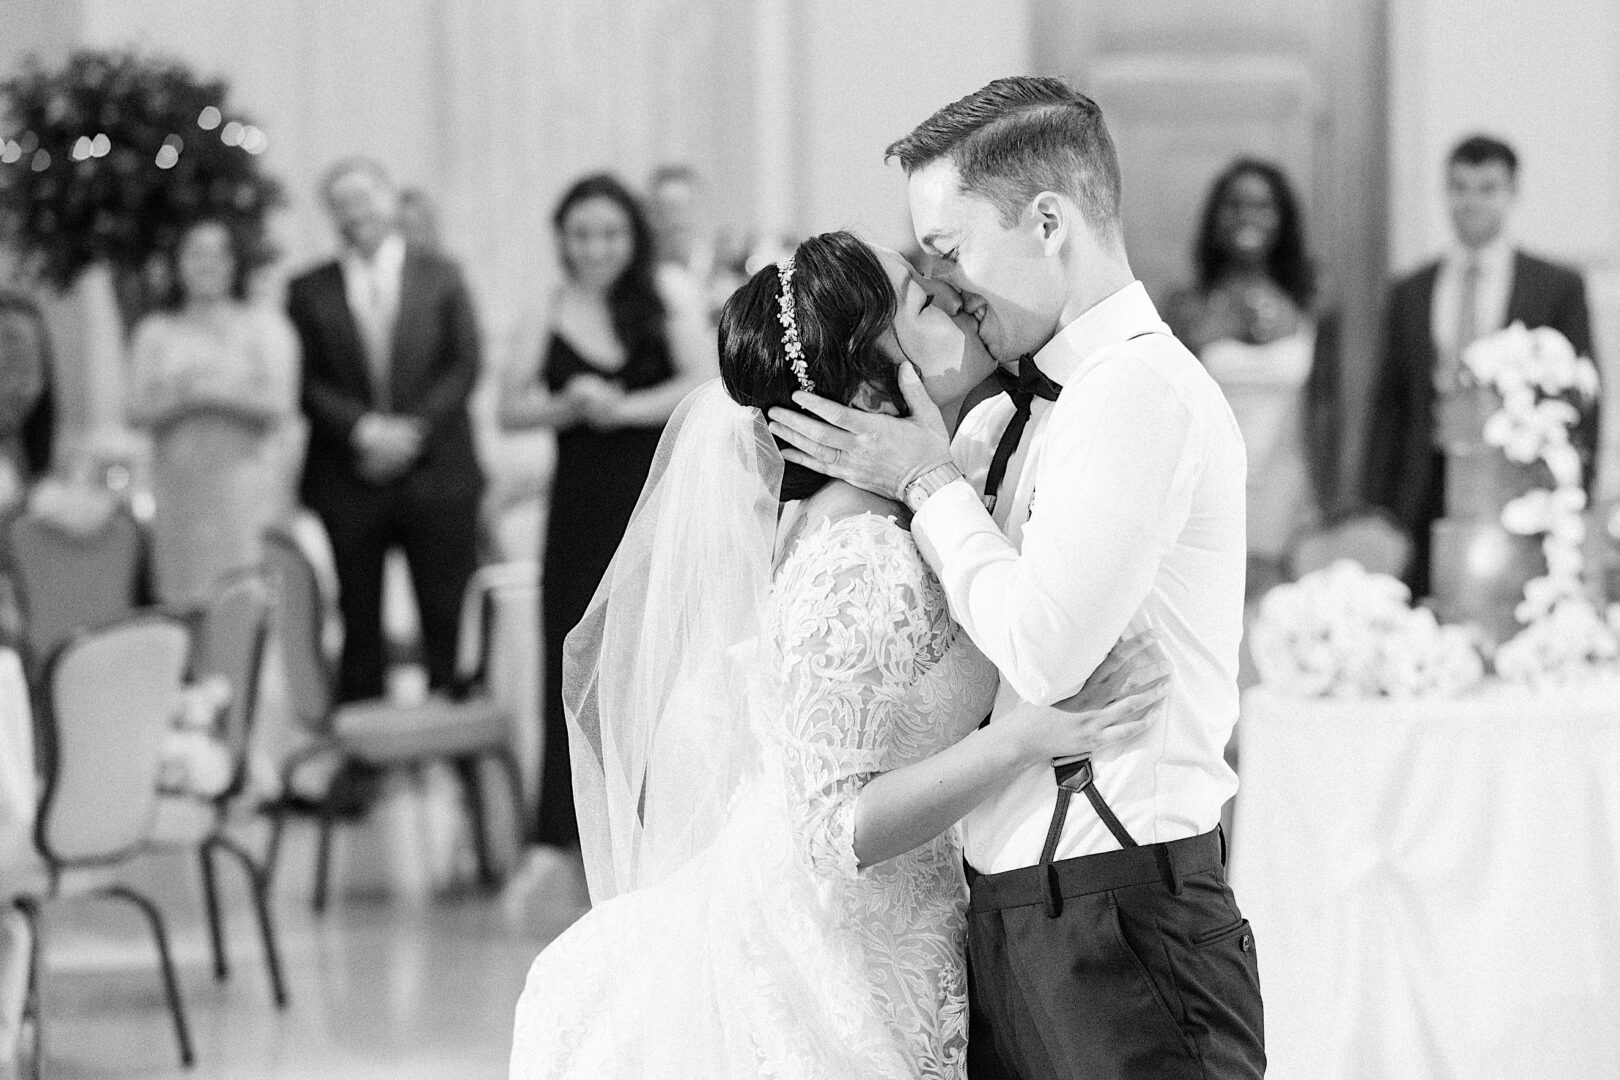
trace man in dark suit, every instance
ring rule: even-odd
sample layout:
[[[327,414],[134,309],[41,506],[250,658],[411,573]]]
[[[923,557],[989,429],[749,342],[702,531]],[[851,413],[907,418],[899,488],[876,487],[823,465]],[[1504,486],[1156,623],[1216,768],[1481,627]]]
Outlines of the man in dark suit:
[[[1461,141],[1447,161],[1447,199],[1457,244],[1451,251],[1394,284],[1386,308],[1383,353],[1376,383],[1368,436],[1363,494],[1368,503],[1389,510],[1412,540],[1413,556],[1405,579],[1417,598],[1428,593],[1431,524],[1444,513],[1444,460],[1436,441],[1436,419],[1457,387],[1462,349],[1472,341],[1518,321],[1530,328],[1548,326],[1564,333],[1580,356],[1592,357],[1591,334],[1583,280],[1577,271],[1532,256],[1513,247],[1505,228],[1517,197],[1517,158],[1512,148],[1496,139],[1477,135]],[[1586,409],[1571,438],[1586,463],[1588,484],[1597,442],[1596,405]]]
[[[405,554],[416,593],[430,685],[441,688],[452,679],[460,599],[477,560],[477,515],[484,480],[475,453],[467,402],[479,371],[479,344],[473,305],[456,266],[445,257],[406,244],[397,230],[398,195],[385,170],[374,161],[351,158],[329,169],[321,189],[342,243],[340,256],[291,282],[288,309],[303,344],[302,404],[311,428],[301,490],[304,502],[323,520],[333,546],[345,632],[339,689],[343,701],[382,695],[385,664],[381,622],[384,556],[396,544]]]

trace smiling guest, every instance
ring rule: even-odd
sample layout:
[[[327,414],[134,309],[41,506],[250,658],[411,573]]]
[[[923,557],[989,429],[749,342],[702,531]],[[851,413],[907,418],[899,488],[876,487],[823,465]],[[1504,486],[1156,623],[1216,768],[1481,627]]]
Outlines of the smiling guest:
[[[1222,390],[1237,419],[1247,451],[1247,592],[1256,599],[1287,576],[1287,557],[1294,542],[1332,516],[1343,422],[1339,399],[1337,314],[1321,315],[1316,307],[1315,271],[1307,250],[1302,210],[1291,185],[1278,165],[1245,157],[1230,164],[1210,185],[1194,250],[1196,285],[1173,296],[1166,305],[1166,322],[1203,363]]]
[[[1592,357],[1590,325],[1583,280],[1577,271],[1529,255],[1515,247],[1508,224],[1518,198],[1518,160],[1510,145],[1477,134],[1462,141],[1448,159],[1445,191],[1456,242],[1450,251],[1393,285],[1386,314],[1383,354],[1371,412],[1363,493],[1368,503],[1388,509],[1411,538],[1414,554],[1406,579],[1416,597],[1429,592],[1430,526],[1443,514],[1444,467],[1437,420],[1460,389],[1461,352],[1470,342],[1518,321],[1530,328],[1546,326],[1564,333],[1580,356]],[[1589,485],[1597,440],[1596,405],[1588,408],[1570,438],[1583,456]]]
[[[128,413],[132,424],[149,432],[153,438],[152,480],[155,508],[152,543],[156,590],[163,603],[184,607],[204,601],[222,574],[261,560],[261,533],[284,500],[276,495],[281,482],[267,450],[279,427],[296,416],[298,345],[292,328],[280,312],[244,303],[248,259],[238,239],[222,221],[207,219],[189,224],[168,256],[174,289],[160,310],[142,320],[134,333],[130,362]]]
[[[548,850],[521,879],[529,880],[546,859],[578,845],[566,727],[562,704],[562,652],[565,635],[579,622],[624,532],[648,474],[664,423],[688,391],[718,370],[703,297],[694,289],[678,287],[687,279],[657,274],[651,234],[641,205],[618,179],[602,173],[581,179],[565,193],[553,216],[565,279],[547,303],[503,377],[498,419],[505,430],[549,429],[557,433],[558,451],[543,551],[542,594],[544,756],[536,840]]]
[[[301,495],[329,532],[334,552],[345,631],[339,688],[344,701],[382,696],[385,670],[381,620],[384,555],[396,545],[404,551],[417,598],[430,686],[448,687],[453,675],[460,602],[477,560],[477,518],[483,478],[474,448],[467,402],[479,370],[479,342],[473,306],[458,268],[446,258],[413,246],[398,235],[398,193],[382,165],[357,157],[330,167],[320,188],[342,246],[338,257],[290,283],[289,312],[303,342],[305,362],[302,397],[311,430]]]

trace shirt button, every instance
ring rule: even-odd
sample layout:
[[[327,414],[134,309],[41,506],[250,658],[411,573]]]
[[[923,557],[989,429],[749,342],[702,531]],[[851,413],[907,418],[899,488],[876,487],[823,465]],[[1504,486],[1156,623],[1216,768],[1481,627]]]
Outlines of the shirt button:
[[[1240,946],[1241,950],[1245,952],[1253,951],[1253,938],[1251,934],[1245,934],[1241,939]]]

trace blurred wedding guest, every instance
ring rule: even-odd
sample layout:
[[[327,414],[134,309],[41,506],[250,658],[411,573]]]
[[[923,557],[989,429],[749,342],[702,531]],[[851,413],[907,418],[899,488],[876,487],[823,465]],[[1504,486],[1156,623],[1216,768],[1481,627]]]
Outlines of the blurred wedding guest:
[[[1414,552],[1405,579],[1417,597],[1428,593],[1431,525],[1444,513],[1444,459],[1437,442],[1438,421],[1461,388],[1461,352],[1473,341],[1517,321],[1530,328],[1550,327],[1564,333],[1580,356],[1592,357],[1592,340],[1584,283],[1578,271],[1524,253],[1514,242],[1510,222],[1518,199],[1518,160],[1513,148],[1498,139],[1476,134],[1456,145],[1445,167],[1446,199],[1455,240],[1445,253],[1394,284],[1387,300],[1383,344],[1368,429],[1363,494],[1369,504],[1387,509],[1409,537]],[[1570,437],[1586,463],[1588,486],[1597,443],[1596,404],[1588,407]]]
[[[268,449],[279,428],[297,414],[298,342],[290,323],[280,311],[245,302],[248,258],[227,226],[218,220],[201,220],[186,228],[171,255],[173,290],[162,308],[143,319],[134,331],[128,380],[128,413],[131,424],[152,433],[153,541],[154,586],[161,602],[184,607],[202,602],[222,573],[261,561],[261,534],[282,502]]]
[[[407,244],[425,251],[436,252],[441,251],[439,216],[436,204],[431,196],[421,188],[410,187],[402,190],[399,195],[399,229]]]
[[[1292,545],[1331,515],[1335,501],[1343,423],[1338,386],[1337,317],[1319,315],[1315,306],[1316,274],[1308,253],[1300,205],[1283,171],[1269,162],[1240,158],[1218,175],[1207,196],[1195,249],[1196,285],[1176,295],[1167,305],[1168,321],[1184,343],[1195,352],[1225,393],[1244,438],[1248,459],[1247,494],[1248,592],[1255,598],[1285,577],[1285,559]]]
[[[546,304],[525,348],[504,371],[498,418],[506,430],[546,428],[556,432],[558,449],[543,551],[542,581],[543,691],[543,762],[536,841],[553,848],[572,848],[578,841],[562,696],[563,640],[582,616],[619,542],[645,482],[665,420],[689,389],[718,372],[714,341],[700,299],[690,292],[669,291],[654,271],[655,254],[648,223],[633,194],[612,175],[589,175],[565,193],[553,216],[565,279]]]
[[[55,415],[50,338],[41,310],[31,298],[22,293],[7,291],[0,292],[0,510],[19,501],[31,483],[49,470],[53,451]]]
[[[329,168],[320,189],[340,241],[339,256],[289,283],[288,310],[303,345],[302,405],[311,426],[301,488],[304,503],[321,519],[332,544],[345,635],[339,670],[342,700],[374,698],[384,694],[385,666],[382,615],[384,561],[389,549],[402,548],[416,594],[430,687],[445,687],[452,681],[460,599],[477,562],[478,512],[484,480],[475,452],[467,403],[479,370],[479,340],[473,303],[454,262],[407,242],[398,230],[398,193],[384,167],[370,159],[351,157]]]
[[[719,310],[732,292],[746,280],[741,268],[742,254],[715,224],[708,188],[695,168],[684,164],[666,164],[654,170],[648,182],[646,208],[660,274],[685,275],[703,296],[711,318],[717,322]]]

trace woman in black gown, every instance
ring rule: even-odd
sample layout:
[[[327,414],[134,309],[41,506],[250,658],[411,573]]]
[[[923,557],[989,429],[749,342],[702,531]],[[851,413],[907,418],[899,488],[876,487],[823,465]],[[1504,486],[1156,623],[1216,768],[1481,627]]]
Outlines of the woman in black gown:
[[[556,848],[573,848],[578,842],[561,687],[563,640],[582,616],[622,536],[643,486],[665,421],[687,391],[714,373],[713,345],[699,297],[684,296],[677,280],[657,275],[648,225],[636,198],[617,179],[605,174],[586,177],[568,189],[553,215],[565,279],[549,302],[539,344],[518,357],[502,382],[500,424],[509,431],[545,427],[557,432],[557,453],[542,563],[542,602],[544,755],[534,842]]]

